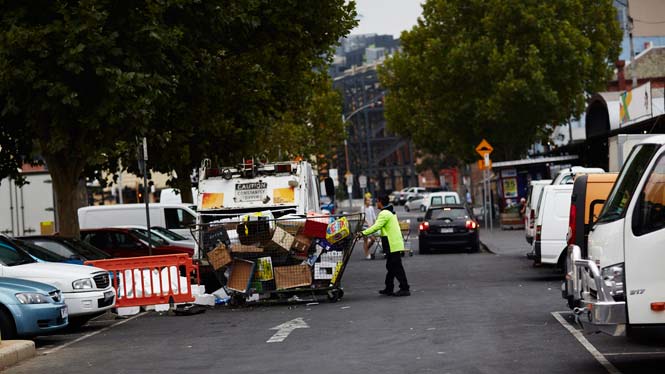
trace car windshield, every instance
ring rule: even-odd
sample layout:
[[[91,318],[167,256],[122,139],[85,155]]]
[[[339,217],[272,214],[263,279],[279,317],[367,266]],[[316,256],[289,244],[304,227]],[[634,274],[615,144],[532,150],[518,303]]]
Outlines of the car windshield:
[[[597,223],[602,223],[611,222],[623,218],[637,186],[653,156],[654,156],[659,147],[655,144],[645,144],[634,147],[623,166],[615,184],[604,206]]]
[[[166,229],[162,227],[152,227],[150,231],[155,232],[171,240],[176,241],[181,241],[186,240],[188,239],[170,230]]]
[[[36,262],[31,256],[8,239],[0,237],[0,263],[6,266],[13,266],[25,264],[32,263]]]
[[[450,208],[434,209],[429,211],[426,215],[426,219],[433,220],[453,219],[464,218],[469,218],[468,214],[464,208],[460,207],[461,208]]]
[[[22,240],[15,240],[15,244],[19,247],[27,252],[34,257],[40,260],[48,262],[62,262],[67,260],[70,256],[63,256],[48,250],[42,247],[26,241]]]
[[[81,258],[85,260],[95,260],[112,258],[111,256],[105,252],[96,248],[89,244],[80,240],[72,238],[68,238],[48,239],[44,238],[30,239],[26,239],[26,241],[30,241],[34,244],[52,252],[70,259],[73,258]]]
[[[151,245],[156,246],[167,246],[170,244],[166,240],[160,237],[153,233],[149,235],[147,230],[143,229],[133,229],[129,231],[140,239],[147,242],[150,241]]]

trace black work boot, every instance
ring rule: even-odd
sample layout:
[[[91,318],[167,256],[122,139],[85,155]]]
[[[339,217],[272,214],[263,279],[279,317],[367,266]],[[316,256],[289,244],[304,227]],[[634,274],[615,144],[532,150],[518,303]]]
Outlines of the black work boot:
[[[400,290],[392,294],[392,296],[400,297],[403,296],[410,296],[410,291],[408,290]]]
[[[384,289],[379,291],[379,294],[383,295],[388,296],[394,295],[394,292],[392,290]]]

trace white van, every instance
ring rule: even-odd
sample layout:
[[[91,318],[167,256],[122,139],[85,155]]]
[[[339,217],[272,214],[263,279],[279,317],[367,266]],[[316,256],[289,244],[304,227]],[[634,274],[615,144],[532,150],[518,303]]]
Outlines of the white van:
[[[551,184],[553,185],[566,184],[574,184],[574,179],[577,174],[590,174],[605,173],[605,170],[601,168],[590,168],[578,166],[575,166],[560,170]]]
[[[421,211],[427,211],[430,207],[435,206],[450,204],[461,204],[461,200],[457,192],[445,191],[447,192],[434,192],[429,194],[424,197],[422,204]]]
[[[588,236],[588,259],[581,258],[580,246],[570,245],[568,262],[575,265],[575,270],[566,274],[566,278],[572,278],[574,298],[582,300],[574,311],[587,332],[603,332],[613,335],[624,335],[630,332],[631,327],[661,327],[665,325],[665,253],[663,249],[665,238],[665,135],[650,137],[636,145],[628,156],[599,216]]]
[[[544,187],[551,184],[552,180],[537,180],[535,181],[531,181],[530,183],[526,205],[525,218],[526,216],[525,228],[526,240],[528,244],[532,244],[535,233],[535,224],[537,213],[537,205]]]
[[[562,185],[550,185],[544,187],[538,203],[538,214],[536,218],[536,224],[535,239],[533,242],[533,247],[535,255],[534,262],[537,264],[546,264],[555,265],[559,263],[561,259],[565,258],[564,254],[567,246],[566,237],[569,221],[571,198],[573,185],[567,184]]]
[[[138,204],[128,204],[108,205],[84,207],[78,210],[79,225],[81,229],[89,229],[131,225],[137,225],[146,226],[146,211],[145,204],[140,203]],[[171,204],[155,203],[149,205],[150,215],[150,225],[164,227],[177,233],[187,238],[192,238],[189,226],[196,224],[196,213],[195,206],[187,204]]]

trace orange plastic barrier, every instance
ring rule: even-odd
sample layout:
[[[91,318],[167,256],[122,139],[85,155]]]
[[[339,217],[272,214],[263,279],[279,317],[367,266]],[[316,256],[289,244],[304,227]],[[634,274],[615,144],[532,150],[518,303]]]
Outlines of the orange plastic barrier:
[[[193,302],[191,276],[196,273],[197,283],[200,283],[198,265],[194,264],[193,259],[186,254],[168,255],[122,258],[104,260],[86,261],[85,264],[108,270],[111,274],[111,280],[117,294],[116,307],[146,306],[159,304]]]

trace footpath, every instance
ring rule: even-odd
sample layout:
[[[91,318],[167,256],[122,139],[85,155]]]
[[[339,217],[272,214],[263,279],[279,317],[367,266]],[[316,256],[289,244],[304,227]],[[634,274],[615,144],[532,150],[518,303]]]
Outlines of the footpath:
[[[34,341],[24,340],[0,340],[0,371],[17,363],[35,356],[36,352]]]
[[[501,230],[496,224],[491,232],[488,228],[481,228],[480,233],[480,240],[487,248],[491,252],[498,255],[519,256],[525,257],[527,253],[531,251],[530,245],[526,242],[524,230]]]

